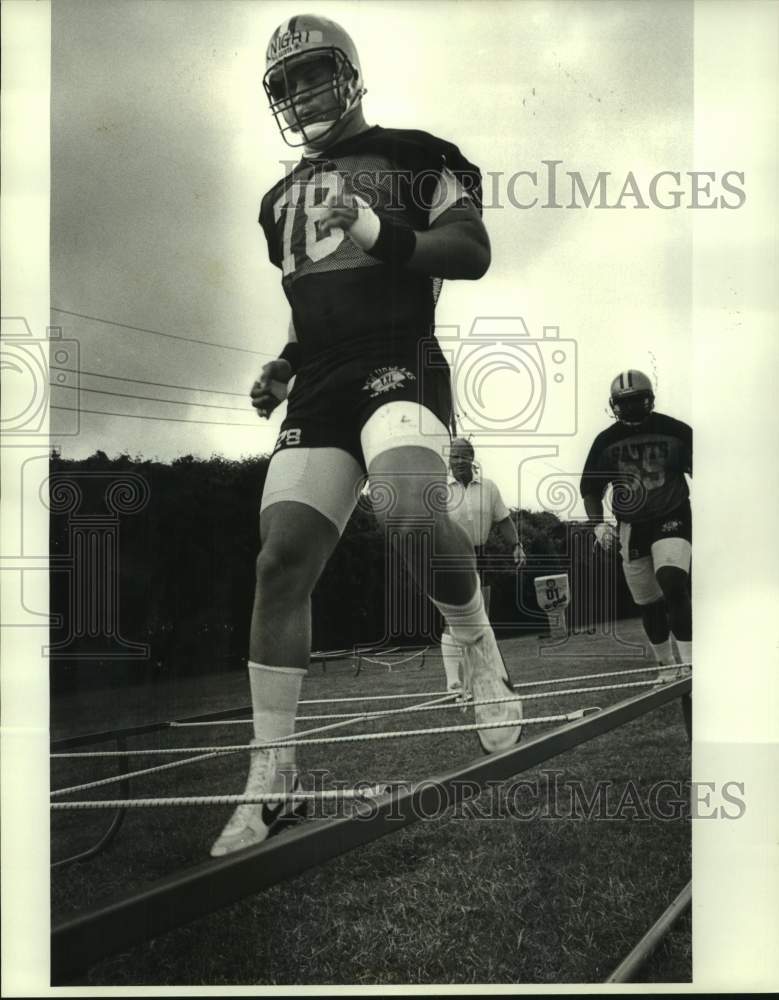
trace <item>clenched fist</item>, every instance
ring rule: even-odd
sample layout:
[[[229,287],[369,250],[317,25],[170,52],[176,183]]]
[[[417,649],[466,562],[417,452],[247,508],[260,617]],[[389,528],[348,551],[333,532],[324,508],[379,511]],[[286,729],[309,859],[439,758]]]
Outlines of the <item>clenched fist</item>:
[[[619,540],[617,532],[613,524],[602,522],[595,525],[594,532],[596,540],[601,547],[607,552],[617,545]]]
[[[381,226],[380,219],[369,205],[359,196],[345,192],[339,195],[331,194],[322,205],[319,220],[322,231],[328,233],[334,229],[341,229],[348,234],[352,241],[364,251],[370,251],[377,241]]]
[[[253,406],[256,410],[259,416],[267,419],[276,407],[287,398],[288,391],[287,386],[292,374],[290,363],[284,359],[276,359],[264,365],[259,376],[252,386],[250,393]]]

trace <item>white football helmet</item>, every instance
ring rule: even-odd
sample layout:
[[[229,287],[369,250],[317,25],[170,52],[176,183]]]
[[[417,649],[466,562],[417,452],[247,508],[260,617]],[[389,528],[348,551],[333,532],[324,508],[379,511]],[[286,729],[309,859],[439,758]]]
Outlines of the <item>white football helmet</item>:
[[[287,20],[275,30],[268,45],[263,85],[279,130],[286,143],[291,146],[304,146],[323,138],[347,115],[358,106],[365,92],[357,50],[352,40],[343,28],[331,20],[315,15],[300,15]],[[306,70],[313,73],[310,84],[306,84]]]
[[[655,399],[652,384],[648,376],[638,370],[629,370],[619,374],[611,383],[609,403],[614,414],[619,421],[629,426],[640,426],[653,410]]]

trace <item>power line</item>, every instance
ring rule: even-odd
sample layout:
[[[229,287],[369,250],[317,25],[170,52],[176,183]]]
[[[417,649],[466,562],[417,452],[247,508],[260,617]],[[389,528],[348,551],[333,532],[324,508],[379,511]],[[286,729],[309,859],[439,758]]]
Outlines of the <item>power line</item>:
[[[55,365],[49,365],[49,369],[60,371],[115,380],[166,388],[181,389],[179,390],[242,397],[246,397],[248,393],[242,393],[173,384],[162,383],[123,376],[117,376],[104,373],[71,368],[67,368]]]
[[[561,469],[557,466],[543,459],[537,459],[540,463],[545,465],[550,468],[554,469],[557,472],[563,475],[570,475],[570,474]]]
[[[101,394],[123,398],[187,406],[194,406],[247,413],[248,407],[223,406],[216,404],[209,404],[144,396],[78,386],[61,385],[50,381],[49,385],[54,388]]]
[[[170,422],[183,422],[197,424],[206,424],[216,426],[225,426],[236,427],[257,428],[257,424],[253,424],[230,422],[223,422],[204,420],[194,420],[186,418],[161,417],[142,414],[138,414],[118,413],[110,411],[97,411],[86,409],[69,407],[53,404],[49,408],[78,413],[86,413],[96,415],[122,417]]]
[[[80,313],[51,306],[51,311],[133,331],[152,334],[170,339],[192,343],[259,356],[274,358],[276,355],[231,345],[168,333],[148,328],[143,328],[103,318]]]

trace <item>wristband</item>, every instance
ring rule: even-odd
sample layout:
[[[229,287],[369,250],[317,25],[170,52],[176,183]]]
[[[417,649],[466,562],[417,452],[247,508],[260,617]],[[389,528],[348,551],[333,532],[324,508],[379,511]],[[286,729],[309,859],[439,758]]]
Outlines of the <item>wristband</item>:
[[[366,253],[387,264],[401,266],[406,264],[414,252],[416,245],[416,233],[411,229],[405,226],[391,222],[383,216],[380,220],[379,235],[372,247]]]
[[[293,341],[289,341],[279,355],[279,360],[285,360],[290,366],[292,375],[296,374],[300,367],[302,358],[302,353],[300,343]]]

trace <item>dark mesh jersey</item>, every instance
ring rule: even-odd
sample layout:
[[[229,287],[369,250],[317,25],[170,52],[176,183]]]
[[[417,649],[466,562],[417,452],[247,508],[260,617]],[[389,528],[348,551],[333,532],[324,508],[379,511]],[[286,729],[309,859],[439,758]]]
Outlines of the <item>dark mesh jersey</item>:
[[[304,158],[287,177],[277,183],[263,198],[260,219],[272,263],[282,270],[282,285],[292,310],[292,317],[305,364],[332,355],[342,358],[390,351],[397,345],[403,353],[431,332],[441,280],[383,263],[362,251],[341,229],[322,235],[316,211],[330,194],[345,191],[359,195],[381,216],[387,215],[393,222],[424,232],[446,207],[469,197],[479,209],[481,202],[481,177],[478,168],[468,162],[454,145],[424,132],[386,129],[375,126],[338,143],[319,155]]]
[[[633,428],[617,422],[596,437],[586,461],[580,487],[582,496],[592,495],[602,498],[609,484],[613,486],[612,511],[619,521],[638,523],[662,516],[676,509],[689,498],[689,491],[684,473],[692,474],[692,430],[690,426],[667,415],[653,412],[641,426]]]

